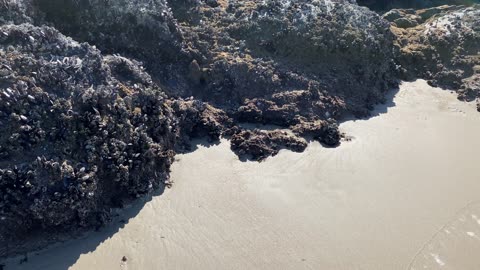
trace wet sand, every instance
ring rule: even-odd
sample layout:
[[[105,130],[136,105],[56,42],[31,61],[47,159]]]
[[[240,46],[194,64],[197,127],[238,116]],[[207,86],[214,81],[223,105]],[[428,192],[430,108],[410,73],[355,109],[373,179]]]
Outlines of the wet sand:
[[[480,150],[480,115],[473,104],[459,102],[451,92],[430,87],[422,80],[411,83],[404,83],[393,99],[393,103],[378,107],[370,119],[344,122],[340,129],[354,138],[335,148],[325,148],[313,142],[303,154],[285,151],[261,163],[242,162],[231,152],[227,141],[222,141],[219,145],[207,147],[199,145],[197,151],[181,156],[173,166],[172,178],[175,182],[173,188],[143,204],[121,213],[132,218],[119,228],[114,225],[99,232],[92,233],[84,239],[70,241],[29,256],[27,263],[18,264],[19,258],[11,259],[5,269],[74,269],[79,270],[102,269],[331,269],[343,270],[362,269],[368,270],[425,269],[480,269],[480,182],[480,172],[477,156]]]

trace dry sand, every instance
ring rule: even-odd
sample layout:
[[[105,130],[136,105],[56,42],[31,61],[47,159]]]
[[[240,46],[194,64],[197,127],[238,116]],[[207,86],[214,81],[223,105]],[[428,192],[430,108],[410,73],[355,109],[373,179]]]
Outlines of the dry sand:
[[[347,121],[341,125],[341,129],[355,138],[336,148],[325,148],[314,142],[301,154],[284,151],[262,163],[242,162],[230,151],[228,142],[222,141],[218,146],[202,147],[190,154],[181,155],[173,167],[172,177],[175,182],[173,188],[143,204],[139,203],[121,214],[131,218],[122,226],[114,225],[80,240],[70,241],[29,256],[28,263],[18,264],[19,258],[12,260],[5,269],[74,269],[78,270],[113,269],[334,269],[342,270],[451,269],[461,270],[480,269],[480,202],[480,174],[478,158],[480,151],[480,115],[471,104],[459,102],[453,93],[429,87],[424,80],[411,83],[404,83],[391,103],[377,108],[375,116],[367,120]]]

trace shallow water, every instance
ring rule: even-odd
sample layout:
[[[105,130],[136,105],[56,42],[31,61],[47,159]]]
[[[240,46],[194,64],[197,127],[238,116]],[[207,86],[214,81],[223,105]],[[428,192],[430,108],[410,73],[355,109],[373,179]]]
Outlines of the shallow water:
[[[363,269],[367,270],[424,269],[480,269],[480,182],[480,173],[477,156],[480,151],[480,117],[473,104],[459,102],[453,93],[429,87],[424,81],[404,83],[393,99],[394,104],[377,107],[374,117],[367,120],[347,121],[340,128],[354,138],[335,148],[324,148],[317,143],[312,143],[303,154],[284,151],[262,163],[242,162],[230,151],[228,142],[209,147],[200,146],[197,151],[181,156],[173,166],[172,178],[175,182],[173,188],[147,202],[122,213],[128,219],[126,224],[91,234],[84,239],[71,241],[29,256],[28,262],[18,265],[18,258],[11,260],[5,269],[79,269],[336,269],[340,270]]]

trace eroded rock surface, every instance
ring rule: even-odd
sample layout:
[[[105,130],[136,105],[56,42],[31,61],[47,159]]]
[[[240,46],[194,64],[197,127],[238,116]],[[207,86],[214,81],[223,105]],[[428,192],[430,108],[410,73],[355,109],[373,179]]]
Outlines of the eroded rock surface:
[[[398,8],[405,9],[421,9],[439,6],[444,5],[470,5],[478,2],[478,0],[356,0],[359,5],[366,6],[372,9],[380,12],[384,12],[389,10]]]
[[[118,56],[103,56],[100,51],[84,43],[80,44],[64,36],[52,28],[23,25],[4,25],[0,27],[0,125],[2,129],[0,136],[0,240],[16,239],[29,232],[36,230],[66,231],[80,227],[100,226],[109,220],[109,208],[122,206],[123,202],[169,184],[169,168],[176,150],[181,150],[188,142],[189,137],[204,134],[217,139],[220,135],[217,121],[223,121],[220,113],[213,112],[207,104],[179,99],[175,100],[169,99],[137,62]],[[2,245],[0,252],[4,254],[6,246]]]
[[[240,156],[260,161],[284,149],[302,152],[310,139],[317,140],[326,146],[337,146],[342,138],[336,122],[346,113],[365,117],[376,103],[384,102],[386,90],[397,86],[397,79],[427,78],[435,85],[459,89],[460,98],[475,99],[479,92],[479,7],[444,6],[420,10],[406,9],[389,11],[382,16],[350,0],[276,0],[254,1],[202,0],[126,0],[114,1],[92,0],[5,0],[0,2],[0,179],[0,241],[17,240],[34,232],[68,231],[101,226],[110,219],[110,209],[169,184],[169,168],[176,152],[191,151],[192,137],[206,137],[213,142],[222,136],[231,139],[231,149]],[[272,130],[246,129],[243,123],[276,125]],[[13,252],[0,245],[0,256]]]
[[[466,100],[473,100],[479,97],[480,90],[480,4],[470,7],[444,6],[416,11],[413,15],[418,18],[418,25],[398,29],[394,18],[392,30],[397,37],[396,44],[399,49],[397,60],[405,79],[423,78],[428,79],[432,85],[450,89],[457,90],[461,99]]]

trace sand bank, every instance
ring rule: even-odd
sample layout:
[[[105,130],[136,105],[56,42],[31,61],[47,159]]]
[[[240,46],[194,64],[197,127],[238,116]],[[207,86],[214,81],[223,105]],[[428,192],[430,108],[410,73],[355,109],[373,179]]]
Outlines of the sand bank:
[[[115,225],[81,239],[61,244],[38,253],[29,255],[28,262],[18,265],[19,257],[10,261],[6,269],[121,269],[334,269],[342,270],[361,269],[369,270],[422,269],[479,269],[480,263],[480,206],[480,173],[477,155],[480,151],[480,115],[472,104],[458,102],[454,93],[430,87],[423,81],[404,83],[391,102],[376,109],[374,116],[367,120],[346,121],[340,128],[354,138],[335,148],[325,148],[313,142],[304,153],[283,152],[261,163],[242,162],[231,152],[227,141],[208,147],[200,145],[197,151],[181,156],[173,166],[172,178],[175,182],[173,188],[122,213],[128,221],[122,226]]]

